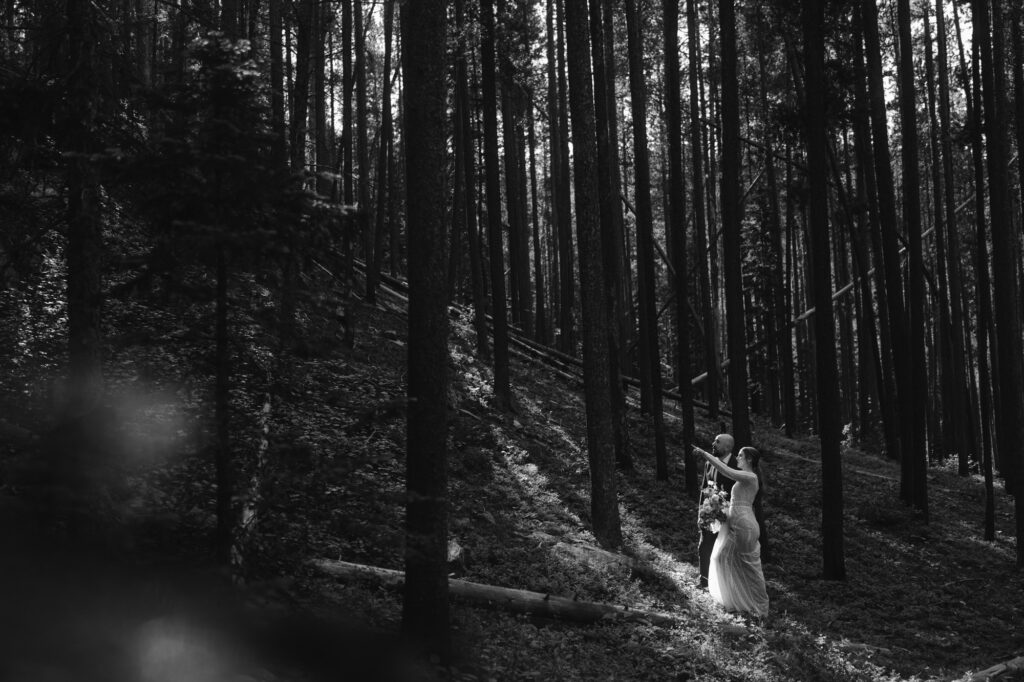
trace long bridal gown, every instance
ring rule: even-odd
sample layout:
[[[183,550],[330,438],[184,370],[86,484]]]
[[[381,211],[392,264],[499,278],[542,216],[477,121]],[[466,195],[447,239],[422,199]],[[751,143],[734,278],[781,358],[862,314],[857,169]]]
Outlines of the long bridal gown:
[[[735,470],[728,472],[737,480],[731,491],[732,502],[727,520],[723,522],[712,552],[708,580],[709,593],[728,611],[748,613],[755,616],[767,615],[769,605],[760,557],[759,527],[754,515],[752,504],[759,488],[757,477],[753,472]]]

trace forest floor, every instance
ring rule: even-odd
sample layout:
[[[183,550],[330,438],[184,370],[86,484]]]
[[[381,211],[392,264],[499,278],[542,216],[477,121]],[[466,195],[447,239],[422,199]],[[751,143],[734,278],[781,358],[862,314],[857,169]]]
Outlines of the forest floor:
[[[673,614],[675,626],[617,622],[581,626],[453,604],[454,667],[427,673],[458,680],[954,680],[1024,652],[1024,593],[1014,561],[1012,502],[997,485],[995,542],[982,541],[983,487],[978,476],[962,478],[947,466],[930,469],[930,524],[898,502],[899,467],[875,454],[843,446],[845,582],[821,579],[821,479],[816,438],[788,438],[757,420],[754,445],[763,452],[770,556],[764,567],[772,614],[756,623],[725,613],[697,586],[695,504],[682,493],[684,461],[676,418],[668,417],[670,481],[655,481],[651,430],[635,409],[629,410],[630,440],[636,471],[619,475],[625,551],[647,568],[639,573],[581,562],[566,546],[597,544],[590,531],[582,388],[523,358],[512,359],[515,412],[501,415],[491,408],[490,371],[473,357],[468,320],[453,321],[450,408],[450,536],[463,552],[455,571],[466,580]],[[369,582],[339,583],[310,566],[315,559],[334,559],[394,569],[403,567],[405,318],[401,302],[384,295],[377,306],[361,308],[354,351],[341,350],[329,324],[306,318],[307,357],[274,366],[257,314],[233,319],[238,341],[232,431],[240,467],[259,478],[260,524],[246,562],[248,605],[335,615],[385,641],[400,628],[401,596]],[[212,310],[208,302],[182,302],[173,315],[132,298],[108,303],[107,373],[120,456],[115,464],[129,482],[108,500],[134,556],[165,565],[202,567],[208,559],[215,518],[211,396]],[[24,433],[45,430],[46,404],[61,360],[58,309],[5,302],[18,316],[0,340],[13,351],[2,360],[6,437],[0,456],[0,500],[7,509],[31,495],[24,474],[39,451]],[[35,616],[5,625],[0,652],[55,613],[77,612],[45,639],[64,641],[60,659],[78,667],[76,675],[61,678],[51,660],[45,679],[110,679],[84,651],[98,651],[101,627],[81,624],[83,609],[101,597],[108,609],[119,579],[89,573],[91,561],[69,553],[59,559],[27,549],[24,563],[0,562],[0,570],[16,565],[39,584],[13,588]],[[145,598],[162,606],[140,610],[136,593],[124,596],[119,623],[172,628],[152,614],[185,600],[184,591],[153,599],[148,586]],[[210,664],[195,663],[191,679],[289,679],[271,674],[216,678]],[[34,663],[0,665],[0,672],[30,670],[53,651],[33,640]],[[698,410],[698,442],[708,445],[720,427]],[[265,465],[256,472],[251,464],[260,448],[263,422],[269,426]],[[388,650],[352,644],[344,655],[388,657]],[[69,584],[92,594],[67,597]],[[170,653],[154,654],[165,668]]]

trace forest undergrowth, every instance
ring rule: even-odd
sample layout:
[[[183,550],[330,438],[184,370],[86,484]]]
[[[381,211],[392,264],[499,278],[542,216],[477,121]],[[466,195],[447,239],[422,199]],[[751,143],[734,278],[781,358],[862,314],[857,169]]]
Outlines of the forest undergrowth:
[[[821,579],[820,468],[815,437],[787,438],[763,421],[756,422],[754,445],[763,452],[769,545],[765,571],[772,614],[758,623],[724,613],[697,587],[695,503],[682,492],[684,459],[676,416],[667,419],[672,467],[669,482],[655,481],[652,436],[636,408],[629,412],[629,436],[635,471],[619,475],[626,552],[643,571],[582,561],[566,547],[591,545],[582,389],[522,358],[513,358],[514,413],[500,414],[491,408],[490,371],[474,357],[470,320],[457,318],[452,325],[450,411],[450,530],[453,574],[466,580],[672,614],[675,627],[619,622],[582,626],[454,604],[452,614],[456,661],[443,675],[460,680],[953,680],[1024,652],[1024,598],[1014,560],[1011,499],[998,489],[996,541],[982,541],[983,488],[979,477],[959,478],[953,466],[930,469],[930,524],[898,501],[898,465],[849,444],[843,452],[846,582]],[[235,308],[235,355],[232,429],[239,481],[259,481],[238,494],[258,495],[259,523],[244,562],[247,598],[263,607],[335,615],[371,633],[396,634],[401,619],[401,595],[371,583],[339,583],[310,566],[314,559],[333,559],[401,570],[403,553],[405,317],[402,303],[386,294],[375,307],[360,307],[355,349],[343,350],[324,300],[303,307],[301,351],[278,363],[265,318],[273,309],[271,290],[257,281],[244,281],[244,300],[267,301],[264,308]],[[215,520],[212,432],[212,303],[194,297],[156,304],[129,297],[108,300],[106,337],[111,429],[100,443],[87,443],[99,471],[118,471],[118,484],[105,485],[99,524],[129,556],[164,565],[200,567],[208,562]],[[3,332],[4,442],[0,463],[0,498],[9,509],[32,496],[33,462],[45,452],[47,418],[62,361],[60,291],[39,287],[33,300],[2,300],[11,323]],[[63,592],[48,587],[78,573],[77,560],[34,573],[53,611]],[[708,444],[722,427],[697,410],[698,443]],[[261,414],[268,424],[265,466],[252,464],[262,441]],[[64,657],[77,662],[89,640]],[[74,638],[84,630],[68,626],[59,632]]]

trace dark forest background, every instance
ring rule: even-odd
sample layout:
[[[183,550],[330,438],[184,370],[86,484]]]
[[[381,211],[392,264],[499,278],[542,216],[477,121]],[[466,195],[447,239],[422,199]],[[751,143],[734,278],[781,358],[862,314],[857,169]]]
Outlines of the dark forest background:
[[[260,583],[288,546],[274,520],[290,506],[331,506],[304,487],[316,480],[334,494],[363,490],[353,466],[328,464],[339,453],[367,462],[384,432],[405,466],[375,484],[398,484],[388,538],[398,555],[353,552],[356,562],[403,569],[400,631],[446,667],[454,654],[448,577],[459,560],[464,446],[497,453],[509,429],[548,428],[558,393],[533,375],[560,381],[567,397],[583,391],[566,442],[552,448],[585,474],[574,505],[590,556],[641,558],[629,518],[639,479],[652,507],[685,519],[698,493],[697,468],[686,455],[722,429],[766,452],[782,480],[813,467],[813,494],[790,510],[810,526],[815,548],[806,570],[830,586],[850,581],[860,521],[937,544],[932,528],[964,523],[989,547],[1015,535],[1015,556],[997,555],[1008,571],[1024,567],[1024,351],[1021,232],[1024,197],[1024,48],[1021,0],[832,0],[821,3],[653,0],[3,0],[0,7],[0,321],[8,526],[31,546],[166,555],[175,535],[135,507],[138,490],[203,488],[207,521],[189,530],[188,557],[208,559],[239,584]],[[182,471],[159,485],[139,471],[140,453],[173,453]],[[780,520],[762,539],[765,562],[782,563],[795,538]],[[894,484],[871,494],[849,480],[850,462]],[[788,493],[771,486],[761,513],[770,519]],[[985,658],[1019,655],[1015,641]],[[630,596],[611,589],[594,603]],[[360,535],[343,524],[329,533]]]

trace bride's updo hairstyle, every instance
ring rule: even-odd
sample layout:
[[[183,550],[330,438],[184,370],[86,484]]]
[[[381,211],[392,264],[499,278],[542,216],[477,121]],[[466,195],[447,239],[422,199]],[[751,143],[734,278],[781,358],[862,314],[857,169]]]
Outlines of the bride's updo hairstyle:
[[[747,446],[740,449],[739,454],[742,454],[750,464],[752,471],[757,475],[758,479],[759,487],[763,485],[762,475],[760,467],[760,460],[761,456],[758,450],[752,447]]]

